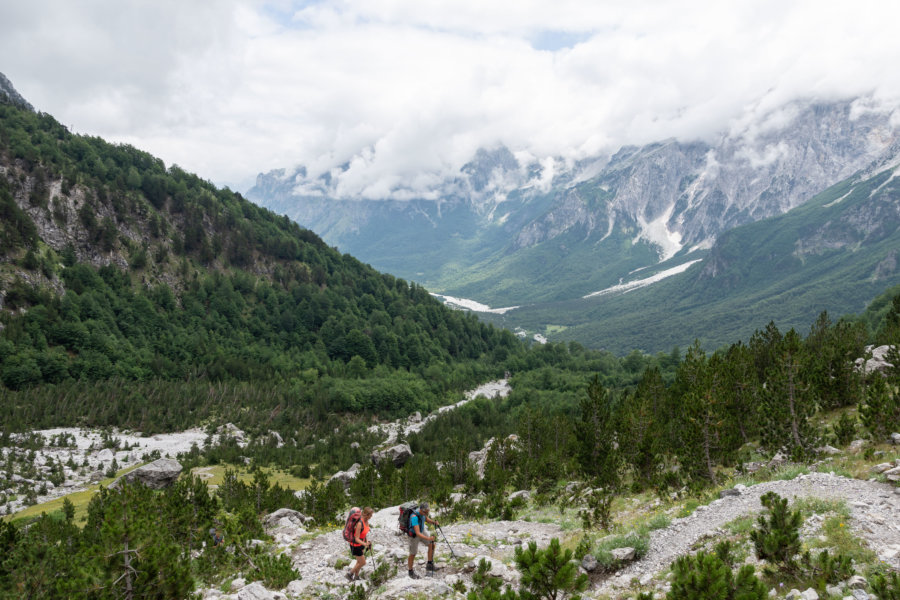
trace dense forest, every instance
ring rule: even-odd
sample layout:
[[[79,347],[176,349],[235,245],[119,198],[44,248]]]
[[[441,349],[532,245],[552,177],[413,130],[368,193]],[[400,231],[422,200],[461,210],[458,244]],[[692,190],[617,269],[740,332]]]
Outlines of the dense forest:
[[[0,178],[0,287],[3,291],[0,344],[0,381],[7,390],[34,390],[50,385],[81,415],[86,396],[123,381],[144,383],[146,406],[134,395],[129,403],[132,411],[154,411],[152,397],[172,388],[167,382],[266,382],[286,399],[321,406],[327,411],[396,414],[433,407],[447,391],[460,390],[497,373],[503,360],[525,349],[511,333],[482,324],[472,315],[448,310],[417,285],[380,273],[324,245],[315,234],[175,167],[165,169],[161,161],[128,146],[113,145],[96,138],[72,135],[50,116],[0,104],[0,159],[5,177]],[[121,424],[153,429],[175,426],[169,416]],[[72,420],[58,405],[54,411],[62,423]]]

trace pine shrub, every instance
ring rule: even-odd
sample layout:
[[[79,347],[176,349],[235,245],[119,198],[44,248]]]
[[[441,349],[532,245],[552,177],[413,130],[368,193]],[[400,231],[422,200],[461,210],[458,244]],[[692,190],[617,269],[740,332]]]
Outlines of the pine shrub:
[[[290,582],[301,578],[300,573],[294,569],[289,555],[283,554],[277,556],[273,556],[265,554],[261,554],[253,559],[253,563],[256,568],[247,576],[250,581],[260,580],[268,588],[277,589],[281,589],[287,586]]]
[[[900,573],[892,572],[887,575],[878,574],[873,577],[871,583],[871,587],[874,594],[879,600],[900,600]]]
[[[853,567],[853,561],[845,554],[830,555],[827,550],[823,550],[813,558],[807,550],[800,559],[807,576],[815,580],[817,589],[825,589],[826,585],[839,583],[848,579],[857,572]]]
[[[762,582],[756,577],[753,566],[745,565],[735,575],[727,564],[720,558],[718,548],[716,553],[700,552],[694,556],[688,555],[679,557],[673,564],[673,573],[672,588],[666,596],[667,600],[765,600],[766,590]]]
[[[788,510],[788,500],[771,491],[763,495],[760,500],[763,506],[769,510],[769,516],[761,515],[758,519],[758,529],[751,532],[750,536],[754,544],[757,558],[768,561],[782,571],[789,572],[797,572],[797,564],[794,558],[800,550],[799,530],[802,520],[800,512]]]
[[[580,598],[579,594],[588,587],[588,575],[578,573],[578,564],[572,560],[574,552],[570,549],[563,551],[557,538],[553,538],[546,549],[539,550],[535,542],[530,542],[527,548],[517,547],[515,553],[515,562],[521,573],[521,585],[519,593],[522,600],[562,600],[569,598],[576,600]]]

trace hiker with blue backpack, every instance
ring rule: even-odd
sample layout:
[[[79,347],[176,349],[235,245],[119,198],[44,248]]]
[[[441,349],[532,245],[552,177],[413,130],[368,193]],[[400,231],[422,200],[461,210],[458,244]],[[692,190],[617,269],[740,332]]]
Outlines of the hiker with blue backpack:
[[[429,536],[425,524],[432,524],[439,527],[437,522],[429,518],[429,506],[427,502],[422,502],[417,509],[409,508],[407,533],[409,537],[408,576],[414,579],[420,578],[413,569],[415,557],[417,553],[420,539],[428,543],[428,548],[426,570],[428,575],[433,576],[435,569],[433,559],[436,542],[436,536]]]

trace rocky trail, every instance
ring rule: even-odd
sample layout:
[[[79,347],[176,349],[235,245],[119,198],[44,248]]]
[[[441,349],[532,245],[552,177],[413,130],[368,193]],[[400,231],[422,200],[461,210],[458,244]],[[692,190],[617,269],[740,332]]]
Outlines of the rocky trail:
[[[601,584],[598,591],[610,594],[629,586],[633,578],[645,583],[669,565],[677,556],[689,553],[695,543],[705,536],[721,533],[721,527],[737,518],[762,511],[760,497],[770,490],[792,500],[809,497],[845,501],[852,514],[850,526],[855,533],[864,539],[879,558],[900,569],[900,495],[897,488],[879,482],[851,479],[826,473],[815,472],[787,480],[770,481],[748,487],[725,491],[727,495],[695,510],[690,516],[674,520],[669,527],[651,532],[649,552],[642,559],[634,562]]]
[[[631,584],[636,580],[646,587],[661,584],[659,577],[676,557],[693,551],[697,543],[709,536],[715,537],[724,534],[722,527],[733,520],[763,511],[759,498],[766,492],[773,491],[792,500],[809,497],[844,501],[852,514],[849,525],[855,533],[864,539],[879,558],[900,569],[900,494],[890,484],[850,479],[825,473],[811,473],[786,481],[772,481],[726,491],[723,497],[697,509],[690,516],[675,520],[667,527],[652,532],[648,554],[607,578],[595,578],[585,598],[631,598],[635,594]],[[390,507],[377,512],[370,522],[374,551],[362,573],[364,587],[376,566],[386,561],[397,568],[396,574],[378,589],[374,597],[387,599],[404,598],[417,593],[430,597],[453,596],[455,585],[472,586],[471,575],[480,559],[485,558],[492,563],[491,573],[513,587],[517,587],[519,575],[512,564],[515,546],[533,541],[544,548],[553,537],[562,538],[565,534],[557,524],[526,521],[500,521],[484,523],[460,523],[443,526],[447,541],[439,535],[435,560],[439,569],[434,578],[410,579],[406,573],[407,540],[397,528],[398,507]],[[306,541],[297,541],[303,529],[291,528],[288,533],[269,530],[290,554],[295,567],[303,578],[293,582],[283,592],[267,592],[260,596],[246,588],[220,597],[231,600],[325,597],[329,594],[345,595],[351,584],[344,578],[350,566],[347,547],[338,529]],[[804,527],[805,535],[816,536],[822,518],[812,516]],[[424,576],[424,551],[420,550],[415,569]],[[205,597],[219,597],[210,590]]]

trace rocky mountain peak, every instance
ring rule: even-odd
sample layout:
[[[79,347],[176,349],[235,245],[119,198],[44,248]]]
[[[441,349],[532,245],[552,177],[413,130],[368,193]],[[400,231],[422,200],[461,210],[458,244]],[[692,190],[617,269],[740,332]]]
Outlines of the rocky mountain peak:
[[[0,102],[6,102],[14,104],[20,107],[34,112],[34,108],[18,93],[8,78],[2,73],[0,73]]]

